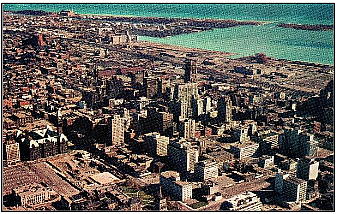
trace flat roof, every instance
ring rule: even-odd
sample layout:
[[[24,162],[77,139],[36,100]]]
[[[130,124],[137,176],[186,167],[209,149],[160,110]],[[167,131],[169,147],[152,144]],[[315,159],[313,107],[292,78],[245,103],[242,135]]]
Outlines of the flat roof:
[[[100,184],[105,184],[112,183],[116,181],[121,180],[112,174],[108,172],[102,172],[104,173],[99,173],[89,177],[91,178],[91,179]]]

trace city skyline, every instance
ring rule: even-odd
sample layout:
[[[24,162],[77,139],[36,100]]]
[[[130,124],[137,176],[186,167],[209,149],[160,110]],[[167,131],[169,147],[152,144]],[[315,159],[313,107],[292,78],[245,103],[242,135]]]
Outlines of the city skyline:
[[[333,47],[334,19],[332,15],[318,16],[317,11],[333,10],[333,4],[265,4],[219,4],[225,13],[208,4],[172,4],[145,5],[137,11],[140,16],[129,16],[132,10],[125,4],[108,5],[102,4],[39,4],[31,5],[5,4],[3,8],[3,51],[3,98],[2,211],[182,211],[334,211],[334,82]],[[150,16],[154,8],[162,8],[162,15]],[[209,10],[196,15],[195,10]],[[270,15],[269,11],[277,11],[281,14]],[[294,12],[303,8],[299,15]],[[201,17],[214,12],[213,16]],[[233,13],[235,9],[244,12]],[[93,9],[101,11],[94,14]]]

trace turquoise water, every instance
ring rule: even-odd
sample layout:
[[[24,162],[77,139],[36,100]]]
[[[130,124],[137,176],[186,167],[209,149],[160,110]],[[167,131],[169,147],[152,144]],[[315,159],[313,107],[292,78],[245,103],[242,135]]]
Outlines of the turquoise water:
[[[124,15],[141,16],[164,17],[210,18],[248,20],[271,21],[275,23],[261,26],[245,26],[223,29],[217,29],[210,31],[181,35],[165,38],[139,37],[142,40],[171,44],[189,47],[237,53],[242,56],[263,52],[273,57],[294,60],[298,60],[328,64],[333,64],[334,52],[333,31],[308,31],[279,28],[275,27],[276,23],[281,22],[305,24],[334,24],[333,4],[4,4],[4,10],[20,10],[27,9],[51,11],[56,12],[65,9],[70,9],[81,14],[101,14]]]

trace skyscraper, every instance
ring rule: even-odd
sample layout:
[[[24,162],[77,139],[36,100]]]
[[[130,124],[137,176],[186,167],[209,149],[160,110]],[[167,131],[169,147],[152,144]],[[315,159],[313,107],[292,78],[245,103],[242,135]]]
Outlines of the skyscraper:
[[[185,119],[187,120],[181,121],[180,120],[179,129],[180,136],[186,139],[190,139],[195,137],[196,127],[195,120],[189,119]]]
[[[123,118],[119,115],[114,115],[111,121],[112,145],[120,145],[124,143],[124,130],[125,132],[124,118]]]
[[[170,162],[175,166],[176,166],[177,170],[184,173],[189,172],[193,172],[194,170],[195,165],[198,160],[199,153],[197,148],[191,144],[192,143],[182,139],[179,140],[170,142],[169,145],[168,150],[168,154]]]
[[[218,166],[216,162],[209,159],[206,160],[202,161],[201,161],[196,164],[195,169],[195,174],[196,178],[200,181],[204,181],[209,179],[218,177]]]
[[[289,177],[284,180],[283,181],[283,192],[284,200],[292,202],[302,202],[306,200],[307,184],[307,182],[301,179],[294,177]]]
[[[148,98],[155,98],[157,96],[158,92],[158,80],[156,78],[152,77],[145,77],[144,80],[144,85],[143,83],[144,91],[144,95]]]
[[[318,142],[314,140],[314,134],[304,133],[300,130],[290,129],[286,129],[283,134],[280,135],[278,141],[280,147],[282,152],[286,155],[288,155],[292,157],[297,157],[312,156],[316,154],[318,148],[317,143],[318,145]]]
[[[297,177],[306,180],[316,180],[318,176],[319,162],[314,160],[315,159],[303,158],[305,159],[301,159],[298,161],[297,170]]]
[[[197,70],[196,61],[192,60],[189,60],[189,59],[185,61],[184,71],[185,69],[184,78],[184,82],[188,83],[189,82],[195,82],[196,80]]]
[[[222,122],[231,122],[232,120],[232,103],[230,99],[230,98],[222,96],[222,97],[219,98],[217,103],[218,117],[219,121]]]
[[[203,106],[203,100],[201,99],[194,99],[193,97],[192,104],[192,111],[193,115],[191,116],[196,117],[197,117],[203,114],[204,113],[203,109],[204,111]]]
[[[169,137],[163,136],[156,132],[151,133],[145,134],[145,141],[147,144],[149,149],[149,153],[156,156],[167,156],[167,153],[169,141]]]
[[[198,91],[197,84],[195,83],[186,83],[184,84],[180,84],[176,85],[174,95],[175,98],[177,103],[179,104],[178,107],[180,107],[180,116],[182,119],[185,118],[192,116],[192,100],[193,98],[198,99]]]

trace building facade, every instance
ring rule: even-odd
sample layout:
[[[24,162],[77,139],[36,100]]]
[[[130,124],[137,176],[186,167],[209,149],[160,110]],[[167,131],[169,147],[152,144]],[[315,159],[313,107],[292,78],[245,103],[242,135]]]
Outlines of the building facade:
[[[196,179],[200,181],[204,181],[209,179],[218,177],[218,166],[216,162],[209,160],[205,160],[197,163],[195,167],[195,173]]]

